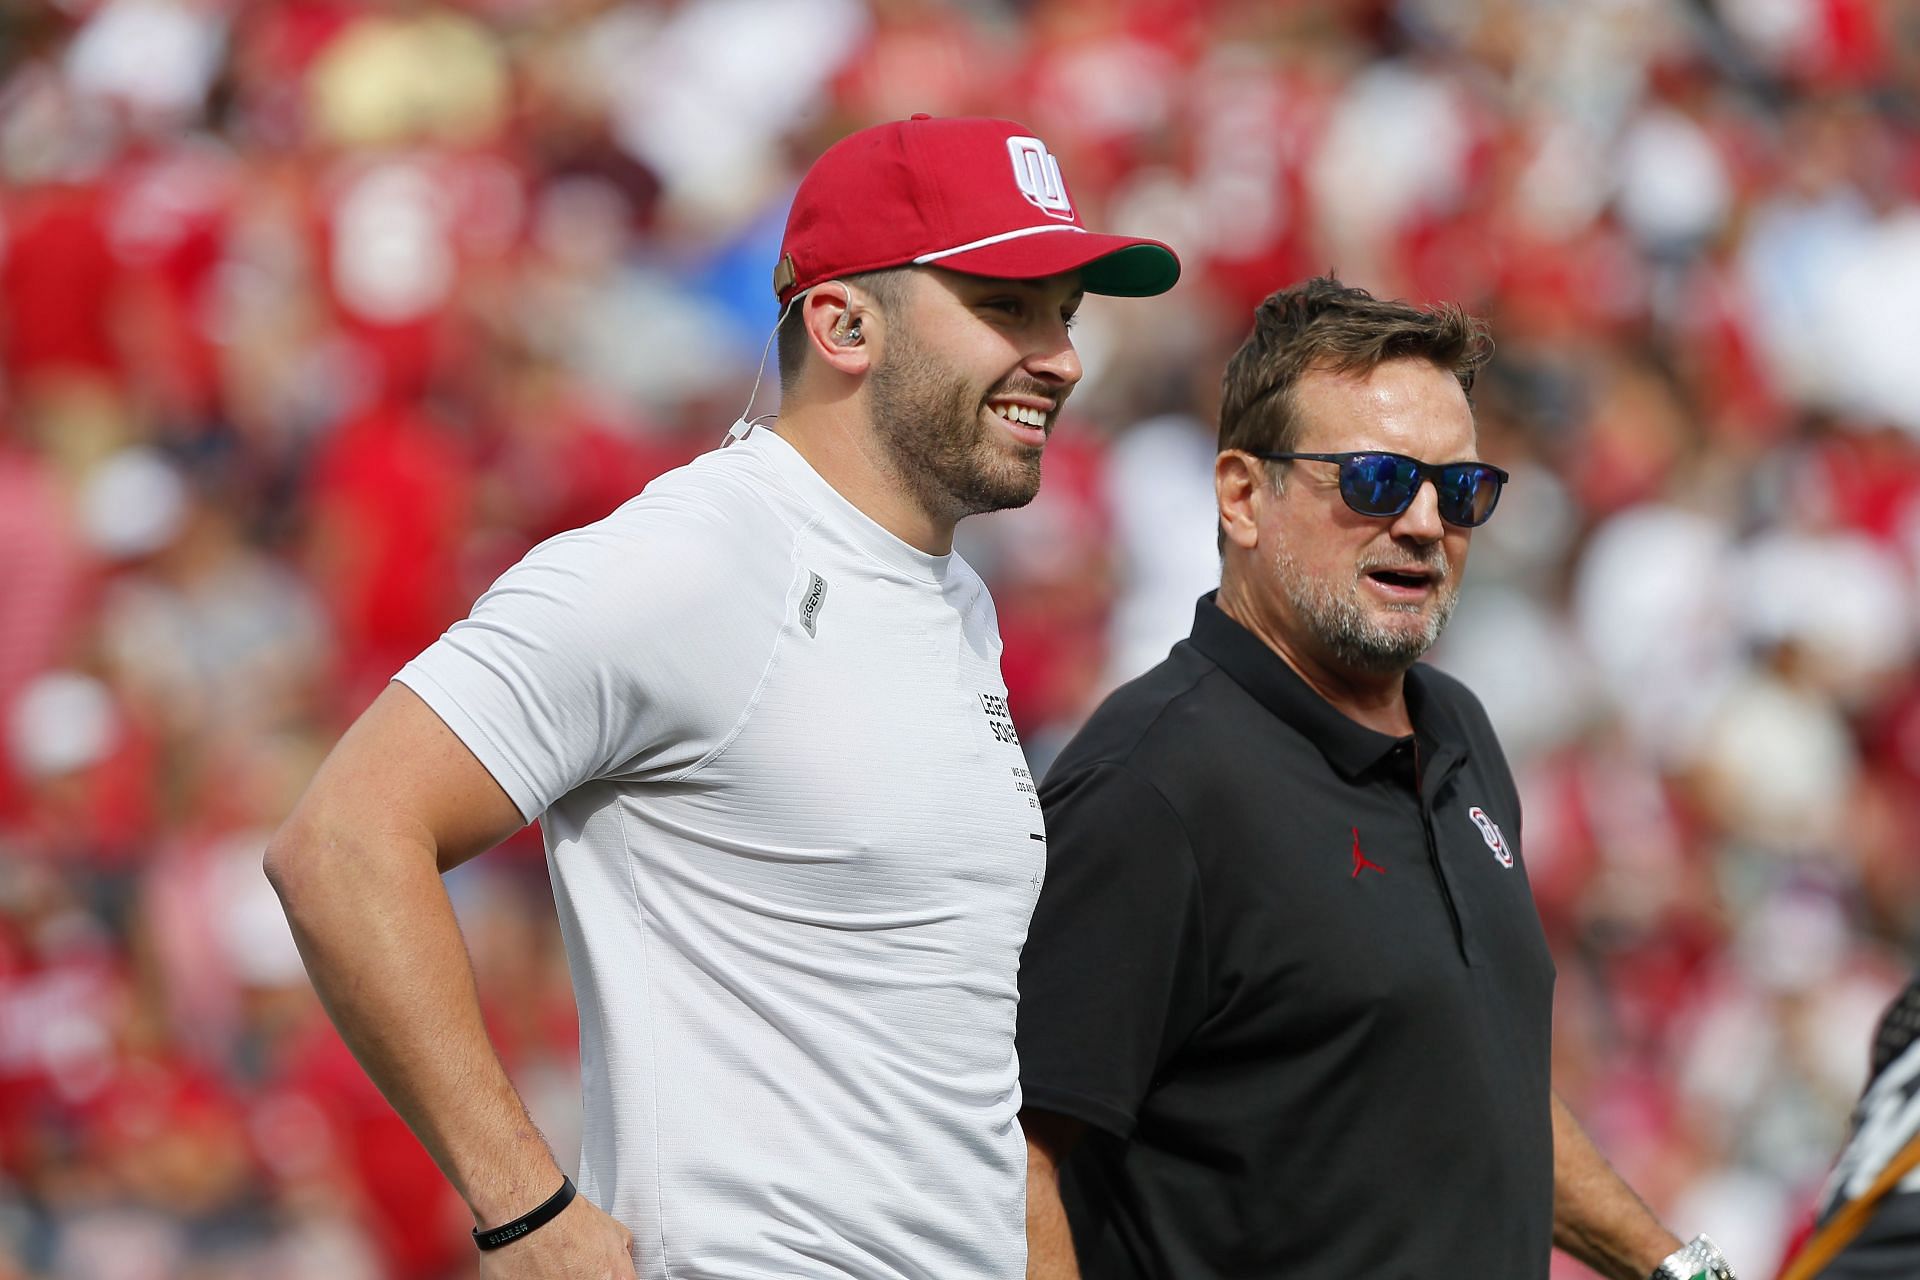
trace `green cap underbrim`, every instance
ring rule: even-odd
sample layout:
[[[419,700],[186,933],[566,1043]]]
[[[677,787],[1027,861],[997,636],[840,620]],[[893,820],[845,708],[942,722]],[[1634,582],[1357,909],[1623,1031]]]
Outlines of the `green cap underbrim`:
[[[1161,294],[1171,289],[1181,276],[1180,263],[1173,253],[1156,244],[1136,244],[1118,250],[1087,263],[1081,270],[1082,285],[1087,292],[1110,296],[1143,297]]]

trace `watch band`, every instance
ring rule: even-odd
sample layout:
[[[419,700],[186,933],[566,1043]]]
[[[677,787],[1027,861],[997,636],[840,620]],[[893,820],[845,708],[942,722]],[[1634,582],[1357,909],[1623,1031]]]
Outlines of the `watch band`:
[[[1702,1234],[1696,1236],[1681,1248],[1664,1259],[1651,1275],[1650,1280],[1736,1280],[1735,1273],[1725,1257],[1709,1237]]]

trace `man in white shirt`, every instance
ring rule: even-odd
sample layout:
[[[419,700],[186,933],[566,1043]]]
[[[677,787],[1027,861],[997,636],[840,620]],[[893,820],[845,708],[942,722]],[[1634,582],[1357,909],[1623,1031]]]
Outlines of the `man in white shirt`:
[[[267,862],[322,1000],[364,1065],[473,1209],[483,1277],[1012,1280],[1024,1273],[1024,1145],[1013,1041],[1017,961],[1045,863],[1042,818],[1005,701],[997,623],[983,583],[951,549],[958,519],[1032,499],[1048,432],[1081,372],[1067,329],[1084,292],[1145,296],[1172,286],[1179,263],[1163,244],[1086,232],[1045,145],[1006,120],[915,118],[855,133],[824,153],[798,188],[776,273],[784,408],[776,431],[736,425],[730,446],[662,478],[607,519],[539,546],[391,684],[339,743],[269,850]],[[439,874],[540,819],[581,1015],[586,1130],[576,1199],[485,1037],[463,946]]]

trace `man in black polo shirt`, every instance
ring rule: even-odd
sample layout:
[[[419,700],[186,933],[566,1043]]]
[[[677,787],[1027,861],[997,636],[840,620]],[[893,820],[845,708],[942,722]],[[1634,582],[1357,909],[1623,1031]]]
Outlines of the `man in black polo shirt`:
[[[1059,758],[1040,789],[1051,841],[1047,877],[1023,957],[1019,1039],[1029,1152],[1030,1278],[1544,1279],[1554,1243],[1614,1277],[1731,1275],[1704,1237],[1684,1247],[1618,1179],[1550,1091],[1549,1041],[1554,973],[1520,857],[1520,798],[1483,709],[1464,685],[1415,662],[1437,638],[1456,597],[1472,528],[1491,514],[1506,475],[1478,461],[1467,389],[1488,348],[1483,328],[1453,307],[1424,311],[1320,279],[1269,297],[1225,376],[1216,482],[1223,548],[1222,588],[1199,602],[1192,635],[1151,672],[1114,693]]]

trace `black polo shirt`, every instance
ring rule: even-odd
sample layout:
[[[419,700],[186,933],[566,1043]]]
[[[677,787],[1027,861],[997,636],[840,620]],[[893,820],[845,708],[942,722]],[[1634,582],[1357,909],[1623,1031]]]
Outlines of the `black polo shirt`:
[[[1215,1278],[1544,1278],[1548,1274],[1553,1190],[1549,1050],[1553,970],[1519,852],[1519,795],[1480,703],[1455,679],[1418,665],[1406,677],[1414,737],[1395,740],[1345,718],[1207,596],[1199,603],[1193,633],[1159,666],[1114,693],[1055,762],[1040,790],[1050,839],[1047,875],[1023,957],[1018,1033],[1025,1106],[1076,1117],[1092,1126],[1063,1169],[1063,1191],[1085,1277]]]

